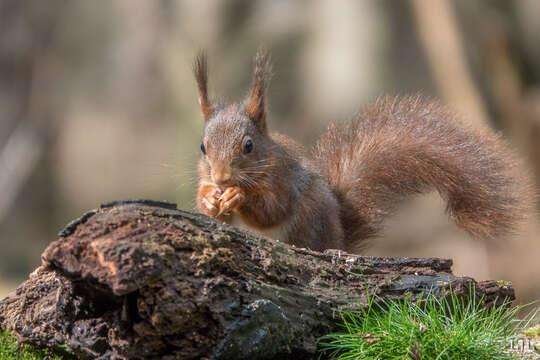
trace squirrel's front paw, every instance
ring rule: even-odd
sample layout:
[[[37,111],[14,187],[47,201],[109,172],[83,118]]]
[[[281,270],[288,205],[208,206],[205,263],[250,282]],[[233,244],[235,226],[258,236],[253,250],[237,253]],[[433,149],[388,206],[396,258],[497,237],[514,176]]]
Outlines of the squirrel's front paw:
[[[220,202],[220,207],[218,215],[225,215],[236,209],[243,203],[245,199],[245,195],[243,190],[239,187],[234,186],[226,189],[223,193],[218,199]]]
[[[200,211],[208,216],[216,218],[220,212],[220,201],[219,199],[222,194],[222,192],[219,188],[215,187],[208,187],[203,190],[201,194],[202,195],[201,199],[202,207],[200,207]]]

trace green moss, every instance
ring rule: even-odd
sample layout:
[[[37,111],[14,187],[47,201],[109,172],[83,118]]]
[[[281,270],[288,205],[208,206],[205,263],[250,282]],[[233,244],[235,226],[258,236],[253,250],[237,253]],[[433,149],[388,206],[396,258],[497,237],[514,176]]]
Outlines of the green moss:
[[[498,286],[501,287],[505,288],[508,287],[512,286],[512,283],[510,281],[502,280],[498,280],[497,283]]]
[[[63,360],[62,356],[53,354],[50,350],[38,349],[28,345],[21,345],[17,343],[14,336],[7,331],[0,331],[0,360],[37,360],[41,359],[46,360]]]
[[[527,329],[523,331],[523,334],[530,337],[536,337],[540,336],[540,325],[538,326]]]

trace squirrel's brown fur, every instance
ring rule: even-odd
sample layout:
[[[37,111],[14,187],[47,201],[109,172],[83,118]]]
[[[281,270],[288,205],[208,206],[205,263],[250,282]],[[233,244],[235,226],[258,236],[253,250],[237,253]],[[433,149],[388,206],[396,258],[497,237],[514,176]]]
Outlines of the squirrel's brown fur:
[[[528,179],[517,160],[498,136],[488,129],[480,131],[468,127],[442,106],[424,101],[419,97],[389,98],[378,101],[356,116],[353,121],[340,125],[334,125],[319,139],[311,157],[307,156],[301,146],[284,135],[268,134],[266,123],[266,103],[265,94],[270,74],[270,66],[265,53],[260,51],[256,54],[253,85],[245,103],[225,105],[209,101],[207,89],[207,64],[204,54],[199,55],[195,63],[195,72],[205,126],[201,159],[198,166],[199,182],[197,205],[201,212],[229,223],[246,227],[294,245],[319,250],[331,248],[359,251],[367,239],[376,235],[382,223],[404,196],[437,190],[446,201],[449,214],[460,226],[475,236],[490,238],[510,233],[531,211],[532,197]]]

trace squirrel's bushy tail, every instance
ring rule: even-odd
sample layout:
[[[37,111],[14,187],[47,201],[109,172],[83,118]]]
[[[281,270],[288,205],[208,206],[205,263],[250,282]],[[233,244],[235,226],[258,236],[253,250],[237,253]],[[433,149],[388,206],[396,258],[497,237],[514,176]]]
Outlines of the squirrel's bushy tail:
[[[528,177],[517,159],[498,135],[489,130],[481,131],[466,126],[445,108],[435,103],[427,103],[419,97],[405,98],[387,98],[377,102],[358,115],[352,122],[331,127],[319,140],[313,158],[343,207],[341,216],[348,246],[356,249],[362,246],[363,240],[376,235],[383,221],[394,209],[401,199],[408,195],[423,193],[435,189],[447,201],[447,211],[457,224],[475,236],[486,238],[498,237],[509,233],[531,213],[534,198]]]

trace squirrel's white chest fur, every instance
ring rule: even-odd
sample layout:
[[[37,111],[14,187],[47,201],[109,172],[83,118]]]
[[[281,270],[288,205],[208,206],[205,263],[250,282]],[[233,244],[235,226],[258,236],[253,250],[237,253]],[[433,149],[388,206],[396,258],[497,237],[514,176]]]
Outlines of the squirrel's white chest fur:
[[[242,217],[236,214],[232,214],[231,217],[230,224],[236,227],[249,230],[252,232],[277,240],[285,241],[284,236],[287,236],[284,232],[284,226],[277,226],[263,230],[251,227],[242,219]]]

